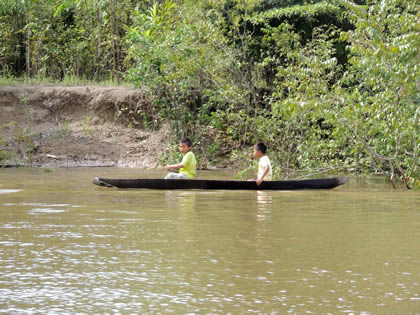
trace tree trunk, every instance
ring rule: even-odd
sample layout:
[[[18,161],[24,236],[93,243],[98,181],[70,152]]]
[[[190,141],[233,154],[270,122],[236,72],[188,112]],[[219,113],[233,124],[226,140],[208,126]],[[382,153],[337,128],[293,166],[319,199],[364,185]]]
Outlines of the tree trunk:
[[[96,81],[98,82],[100,79],[100,68],[101,50],[102,30],[102,13],[100,5],[98,5],[97,10],[97,22],[98,32],[96,44],[96,63],[95,61],[96,69]]]
[[[28,80],[30,76],[30,29],[31,28],[27,27],[26,36],[27,37],[26,40],[26,80]],[[27,12],[27,26],[29,23],[29,16]]]
[[[119,17],[115,16],[115,27],[116,45],[116,57],[115,55],[116,61],[116,74],[117,82],[119,85],[120,81],[120,44],[119,27],[118,18]]]
[[[112,81],[115,81],[116,77],[116,72],[117,72],[116,68],[117,66],[116,53],[116,49],[115,30],[115,10],[115,1],[112,1],[111,16],[111,33],[112,53],[113,64],[112,69]]]

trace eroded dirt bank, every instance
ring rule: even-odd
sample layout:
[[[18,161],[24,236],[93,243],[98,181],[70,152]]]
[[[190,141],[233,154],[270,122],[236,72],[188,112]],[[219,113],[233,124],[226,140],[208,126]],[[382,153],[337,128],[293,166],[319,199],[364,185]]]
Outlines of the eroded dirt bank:
[[[150,130],[144,126],[155,119],[156,112],[140,90],[126,87],[102,87],[88,86],[74,87],[52,86],[1,86],[0,91],[0,152],[7,157],[2,164],[7,166],[18,165],[48,166],[53,167],[95,166],[150,167],[155,167],[159,156],[168,146],[165,128],[158,130]]]

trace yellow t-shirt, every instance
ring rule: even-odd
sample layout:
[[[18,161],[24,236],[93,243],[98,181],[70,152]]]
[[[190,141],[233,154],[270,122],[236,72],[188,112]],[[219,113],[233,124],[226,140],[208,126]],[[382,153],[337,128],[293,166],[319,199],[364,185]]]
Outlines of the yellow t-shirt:
[[[196,159],[194,154],[190,151],[184,155],[184,156],[181,162],[181,164],[184,166],[180,169],[180,173],[183,173],[188,176],[187,177],[191,179],[195,178],[196,174]]]

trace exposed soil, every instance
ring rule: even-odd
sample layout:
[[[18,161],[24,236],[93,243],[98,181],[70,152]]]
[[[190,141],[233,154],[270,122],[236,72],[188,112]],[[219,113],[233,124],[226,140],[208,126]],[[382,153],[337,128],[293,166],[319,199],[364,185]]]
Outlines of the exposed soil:
[[[168,141],[165,129],[150,131],[141,124],[154,121],[156,113],[151,103],[143,94],[141,90],[123,87],[103,87],[89,86],[75,87],[53,86],[2,86],[0,90],[0,151],[7,152],[8,157],[3,166],[25,165],[59,167],[90,166],[156,167],[159,154],[168,149]]]

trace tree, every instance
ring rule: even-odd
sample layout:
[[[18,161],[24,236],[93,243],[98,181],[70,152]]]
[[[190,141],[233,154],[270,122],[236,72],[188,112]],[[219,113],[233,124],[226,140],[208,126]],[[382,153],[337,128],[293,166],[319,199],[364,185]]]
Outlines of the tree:
[[[0,74],[18,76],[25,72],[25,35],[24,31],[25,23],[26,10],[24,1],[8,0],[1,0],[0,3]]]
[[[408,187],[410,182],[414,182],[419,164],[420,138],[420,127],[419,123],[420,113],[420,21],[418,17],[419,6],[415,1],[381,0],[372,2],[367,6],[361,6],[348,1],[343,1],[349,11],[348,17],[354,24],[355,30],[342,33],[342,39],[349,43],[350,61],[348,70],[335,87],[332,100],[338,105],[335,114],[338,121],[353,134],[356,143],[360,143],[371,157],[376,169],[388,174],[392,183],[396,172]]]
[[[185,1],[183,5],[178,5],[170,0],[160,4],[155,3],[146,13],[137,12],[136,23],[128,32],[127,39],[130,45],[126,62],[132,65],[125,78],[151,93],[155,100],[155,104],[160,107],[162,116],[169,121],[175,136],[179,137],[192,132],[194,126],[201,118],[205,119],[209,113],[209,107],[216,103],[225,103],[229,101],[231,75],[226,71],[231,65],[229,56],[220,47],[226,47],[226,41],[217,28],[208,18],[203,17],[203,13],[194,1]]]
[[[345,144],[334,136],[336,125],[326,120],[325,111],[331,106],[326,99],[334,82],[339,75],[341,70],[336,57],[334,45],[337,40],[336,28],[317,28],[313,30],[313,36],[306,44],[302,44],[300,35],[294,30],[292,25],[284,24],[276,28],[268,26],[264,29],[265,34],[263,42],[265,52],[261,67],[276,74],[273,84],[273,92],[269,99],[270,108],[260,112],[254,128],[256,134],[267,142],[272,150],[279,153],[276,162],[283,170],[309,168],[313,169],[342,163]]]

